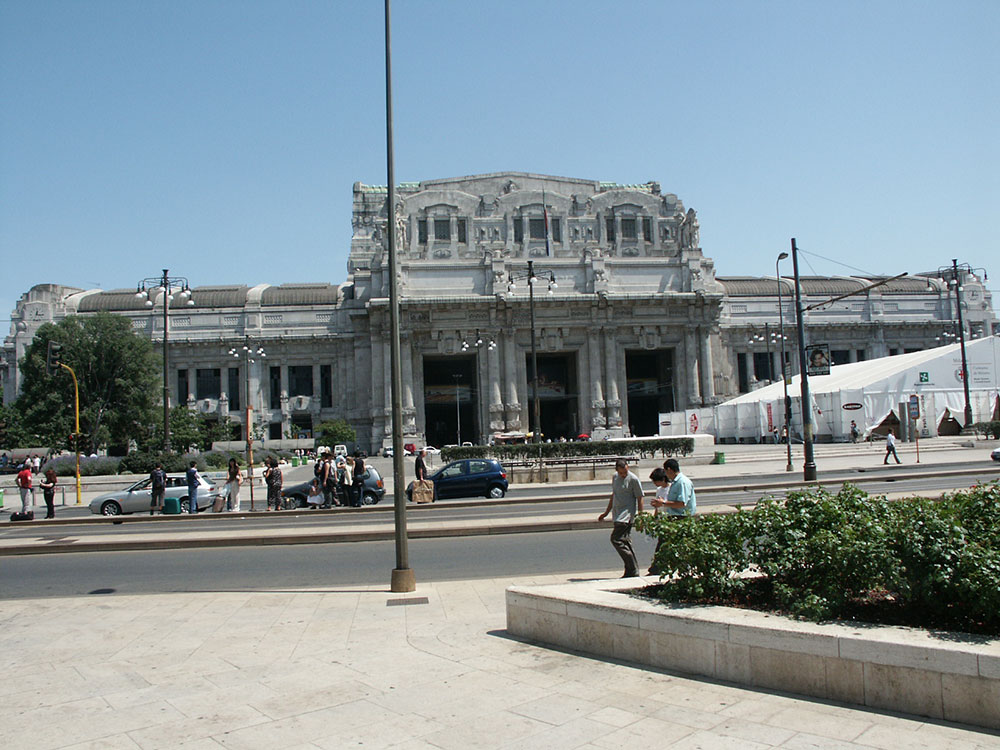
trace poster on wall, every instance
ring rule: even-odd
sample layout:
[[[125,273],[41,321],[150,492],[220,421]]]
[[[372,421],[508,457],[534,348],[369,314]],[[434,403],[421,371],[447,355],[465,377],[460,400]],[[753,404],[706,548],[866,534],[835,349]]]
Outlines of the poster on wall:
[[[825,344],[819,344],[806,347],[807,367],[807,372],[809,376],[829,375],[831,362],[829,345]]]

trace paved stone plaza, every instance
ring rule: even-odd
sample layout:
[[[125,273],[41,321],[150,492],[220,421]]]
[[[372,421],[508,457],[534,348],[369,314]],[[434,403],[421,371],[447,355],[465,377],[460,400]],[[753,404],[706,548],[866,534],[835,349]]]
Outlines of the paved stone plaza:
[[[355,587],[288,591],[113,596],[5,601],[0,604],[0,667],[5,718],[0,725],[0,746],[19,749],[250,748],[545,748],[774,748],[946,748],[953,750],[1000,747],[1000,736],[965,727],[706,681],[520,642],[505,633],[504,592],[508,585],[568,581],[581,576],[564,575],[512,580],[481,580],[419,585],[416,593],[400,595],[378,588]]]

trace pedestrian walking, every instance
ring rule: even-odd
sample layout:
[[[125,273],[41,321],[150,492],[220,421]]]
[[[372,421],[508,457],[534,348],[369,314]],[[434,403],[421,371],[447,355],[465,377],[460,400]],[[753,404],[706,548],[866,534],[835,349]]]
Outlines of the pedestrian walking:
[[[21,512],[24,514],[33,511],[34,499],[33,495],[32,466],[29,458],[26,458],[19,472],[16,477],[16,483],[19,489],[22,506]]]
[[[189,513],[194,514],[198,513],[198,492],[201,478],[197,470],[197,464],[195,460],[192,460],[186,472],[186,478],[189,501]]]
[[[657,495],[650,503],[655,509],[655,514],[659,515],[662,511],[664,515],[673,520],[679,520],[695,515],[697,509],[695,492],[691,480],[680,471],[679,462],[673,458],[665,460],[662,469],[655,470],[651,476],[657,486]],[[654,563],[649,570],[649,574],[658,574],[655,564],[656,553],[654,550]],[[662,485],[656,481],[657,477],[665,480]],[[658,540],[656,550],[659,550],[662,540]]]
[[[883,463],[888,465],[888,459],[891,453],[897,464],[901,463],[896,452],[896,439],[893,430],[890,428],[886,436],[886,452]]]
[[[852,443],[857,443],[860,433],[860,432],[855,420],[851,420],[850,427],[850,438]]]
[[[44,475],[39,484],[43,492],[43,496],[46,507],[46,519],[50,519],[55,517],[54,508],[54,501],[55,489],[58,482],[56,473],[51,467],[45,471]]]
[[[637,559],[629,537],[635,516],[639,512],[643,512],[643,491],[638,477],[628,469],[627,461],[619,458],[614,465],[616,473],[612,480],[612,489],[606,510],[598,516],[598,521],[602,521],[612,513],[613,528],[610,539],[612,545],[621,557],[624,564],[623,578],[639,576]]]

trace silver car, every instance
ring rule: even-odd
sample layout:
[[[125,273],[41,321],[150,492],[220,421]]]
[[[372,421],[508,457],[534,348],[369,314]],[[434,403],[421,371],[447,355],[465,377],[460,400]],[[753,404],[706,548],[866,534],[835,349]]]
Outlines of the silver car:
[[[146,477],[125,489],[101,494],[89,503],[91,513],[112,516],[124,514],[149,512],[151,500],[150,478]],[[180,498],[181,511],[185,513],[189,511],[190,503],[185,474],[167,474],[165,496]],[[199,474],[198,511],[210,509],[221,491]]]

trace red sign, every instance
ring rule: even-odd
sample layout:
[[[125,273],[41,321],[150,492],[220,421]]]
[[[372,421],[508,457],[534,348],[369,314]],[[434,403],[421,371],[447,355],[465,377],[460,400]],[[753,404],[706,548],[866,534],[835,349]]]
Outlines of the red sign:
[[[859,403],[854,402],[850,402],[842,405],[842,409],[850,411],[863,409],[863,405]]]
[[[698,418],[696,414],[692,414],[690,417],[690,428],[692,433],[696,433],[698,429]]]

